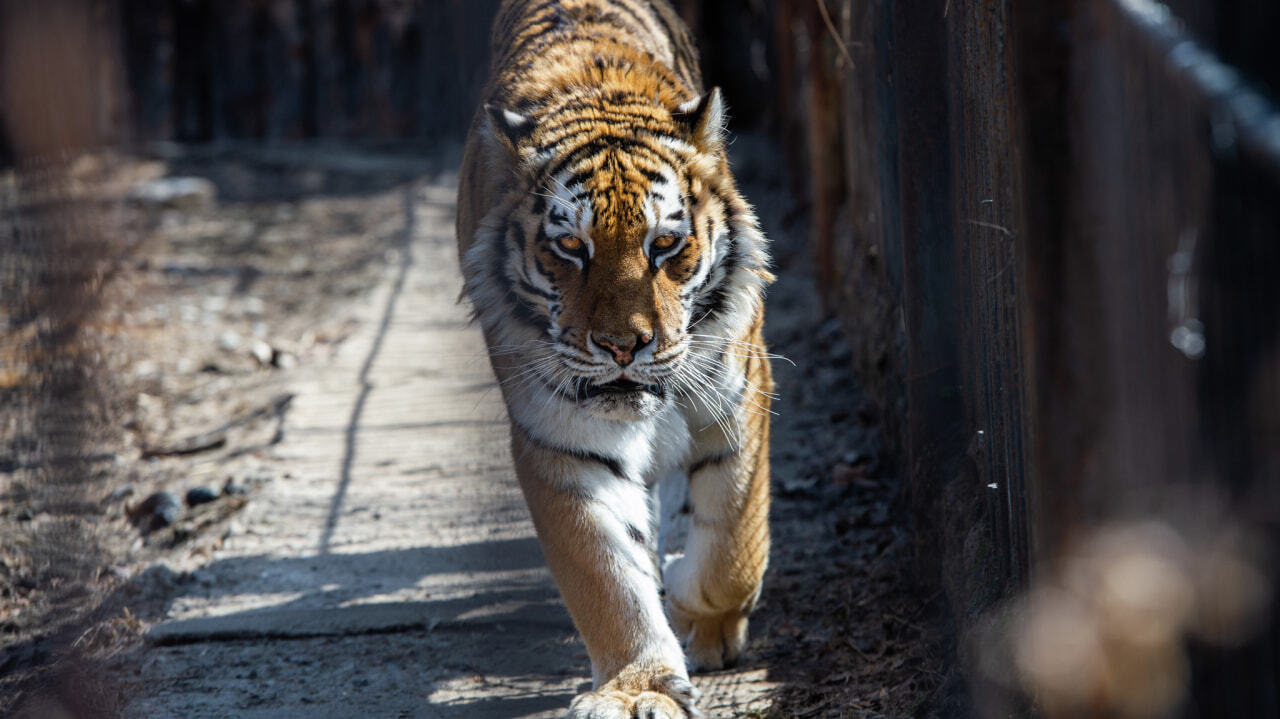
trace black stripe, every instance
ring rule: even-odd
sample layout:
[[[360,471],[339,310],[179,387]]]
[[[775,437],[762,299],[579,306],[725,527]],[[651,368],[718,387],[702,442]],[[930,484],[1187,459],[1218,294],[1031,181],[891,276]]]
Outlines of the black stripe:
[[[503,16],[500,30],[501,36],[506,37],[513,34],[513,29],[517,22],[525,22],[543,12],[552,6],[557,4],[557,0],[542,0],[544,1],[530,3],[519,9],[517,5],[512,5],[510,11]]]
[[[707,277],[703,278],[698,287],[692,290],[681,294],[681,299],[686,300],[696,295],[705,286],[712,273],[708,273]],[[688,277],[695,277],[700,273],[703,262],[703,258],[699,256],[695,265]]]
[[[509,292],[511,289],[511,281],[506,272],[507,238],[510,234],[513,227],[513,223],[508,223],[501,235],[499,242],[500,246],[494,249],[493,256],[493,263],[492,272],[495,282],[497,282]]]
[[[554,301],[558,298],[555,295],[540,289],[525,280],[520,280],[519,284],[521,289],[527,293],[539,296],[549,301]]]
[[[658,119],[645,114],[628,112],[616,106],[604,107],[594,103],[584,104],[577,108],[580,112],[590,112],[589,116],[577,117],[573,107],[556,107],[549,114],[558,119],[537,147],[537,152],[544,153],[565,144],[578,137],[598,135],[601,125],[613,128],[630,130],[633,135],[647,133],[649,137],[659,138],[666,137],[665,128]]]
[[[493,252],[493,266],[491,270],[495,282],[505,289],[505,296],[512,304],[512,316],[519,321],[544,331],[550,326],[549,319],[542,316],[516,293],[512,278],[507,273],[506,269],[507,243],[503,240],[500,247]],[[511,230],[512,226],[509,222],[507,230]]]
[[[508,43],[506,52],[502,56],[499,66],[503,66],[517,58],[525,56],[538,56],[537,50],[561,40],[552,32],[563,25],[563,19],[557,15],[553,18],[551,12],[540,16],[533,15],[522,17],[520,21],[528,31],[517,43],[515,37],[510,33],[506,34]],[[516,75],[522,75],[532,66],[528,62],[514,68]],[[541,31],[532,32],[533,28],[538,25],[545,26]]]
[[[591,492],[586,488],[578,484],[563,484],[558,486],[563,491],[569,494],[575,499],[583,503],[589,502],[592,498]]]
[[[694,474],[707,467],[721,463],[736,456],[738,451],[729,449],[703,457],[692,464],[688,469],[687,476],[692,478]]]
[[[606,467],[615,477],[628,481],[634,481],[624,473],[621,460],[584,450],[560,446],[537,437],[528,429],[513,420],[513,425],[519,429],[532,444],[546,451],[566,455],[582,461],[591,462]]]
[[[675,12],[668,6],[666,11],[650,0],[651,13],[662,26],[664,31],[676,49],[675,55],[676,67],[672,68],[682,84],[686,84],[685,90],[701,94],[702,90],[698,85],[703,81],[698,70],[698,52],[692,41],[691,34]],[[671,12],[673,17],[668,17],[664,12]],[[674,20],[677,25],[673,26],[670,20]]]
[[[549,320],[536,312],[536,310],[518,296],[513,293],[508,293],[514,300],[512,304],[513,316],[519,321],[543,331],[545,331],[550,328]]]
[[[640,17],[632,6],[618,0],[605,0],[607,4],[623,12],[630,17],[634,25],[639,29],[645,29],[645,24],[644,19]]]
[[[496,18],[491,34],[491,43],[497,46],[508,39],[511,33],[510,31],[522,14],[514,4],[508,6],[506,11]]]
[[[607,150],[614,149],[624,151],[637,147],[645,147],[643,143],[632,138],[616,137],[606,135],[586,142],[575,148],[564,156],[546,173],[550,176],[557,176],[564,167],[587,159]]]
[[[626,528],[628,534],[632,540],[644,546],[647,546],[647,539],[645,535],[638,527],[633,524],[628,524]]]
[[[526,239],[525,234],[522,229],[514,222],[509,222],[507,232],[508,236],[514,240],[520,254],[523,255],[526,248]]]
[[[549,108],[554,116],[562,119],[555,126],[557,130],[567,130],[586,124],[604,123],[615,124],[634,124],[652,132],[656,132],[667,127],[649,99],[636,93],[615,93],[611,98],[605,99],[597,95],[574,95]],[[557,136],[557,141],[565,139],[570,134],[563,132]]]
[[[656,8],[652,8],[651,14],[662,27],[667,39],[671,40],[674,45],[678,44],[678,39],[671,26],[661,12]]]
[[[700,318],[695,326],[718,318],[723,312],[729,301],[730,294],[725,285],[728,283],[723,281],[710,291],[708,295],[698,302],[691,313]]]
[[[600,32],[591,32],[594,28],[583,29],[580,23],[568,23],[564,17],[557,17],[551,28],[535,31],[526,36],[526,42],[530,42],[529,47],[523,44],[503,55],[503,61],[497,66],[509,68],[508,75],[518,80],[528,76],[543,62],[542,51],[551,46],[571,47],[576,44],[594,47],[606,42],[634,51],[634,46],[629,43],[622,42],[619,38],[625,38],[632,34],[630,28],[616,22],[620,19],[615,16],[611,18],[602,15],[600,26],[612,26],[614,33]],[[517,64],[509,65],[508,61],[513,61],[519,57],[529,58]],[[528,23],[528,29],[533,30],[533,23]]]
[[[580,125],[586,125],[586,129],[576,132],[564,132],[560,136],[546,140],[538,149],[540,153],[555,150],[561,159],[552,170],[545,172],[543,176],[552,177],[568,166],[588,161],[597,155],[612,148],[620,149],[633,158],[641,158],[653,163],[671,167],[681,164],[680,156],[659,142],[647,143],[645,139],[661,138],[665,135],[639,123],[619,120],[612,125],[642,131],[648,134],[629,137],[600,133],[596,127],[597,119],[567,121],[561,126],[560,130]],[[570,187],[593,174],[593,169],[578,172],[566,185]],[[573,149],[566,153],[559,152],[560,147],[583,137]]]
[[[628,8],[628,13],[632,19],[630,20],[615,12],[601,12],[592,19],[602,25],[610,25],[632,35],[638,35],[644,30],[643,23],[637,24],[638,19]],[[611,6],[617,6],[616,3],[610,3]]]
[[[537,270],[541,275],[543,279],[548,281],[549,284],[555,285],[553,273],[549,272],[543,264],[540,257],[536,254],[534,254],[533,259]],[[549,299],[555,300],[559,298],[556,297],[550,297]],[[543,242],[550,241],[543,238]]]
[[[730,297],[730,286],[733,274],[741,262],[735,234],[730,230],[727,236],[729,248],[723,261],[708,274],[708,279],[713,276],[717,270],[722,270],[724,274],[718,283],[708,291],[697,303],[695,307],[695,312],[703,321],[714,318],[722,312]]]
[[[712,280],[715,275],[717,267],[713,266],[707,274],[693,290],[681,296],[683,298],[700,296]],[[707,232],[704,237],[707,243],[713,258],[715,251],[715,222],[713,217],[707,216]],[[698,264],[692,276],[696,276],[700,271],[702,262],[702,258],[700,255]],[[696,226],[694,231],[697,231]]]
[[[594,173],[594,169],[586,169],[573,173],[564,183],[565,188],[572,188],[581,184],[587,179],[591,177]]]

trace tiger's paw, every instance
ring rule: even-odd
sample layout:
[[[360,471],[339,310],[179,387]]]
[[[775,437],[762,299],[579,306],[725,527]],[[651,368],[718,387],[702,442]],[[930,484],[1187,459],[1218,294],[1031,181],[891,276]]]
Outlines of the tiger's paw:
[[[748,625],[748,616],[740,611],[731,611],[712,616],[696,616],[685,612],[669,603],[668,611],[674,630],[683,643],[690,671],[708,671],[721,669],[735,664],[740,657],[746,644]]]
[[[629,674],[625,672],[597,689],[577,696],[570,706],[567,719],[699,719],[700,715],[695,706],[697,691],[687,679],[669,670],[655,672],[646,670]]]

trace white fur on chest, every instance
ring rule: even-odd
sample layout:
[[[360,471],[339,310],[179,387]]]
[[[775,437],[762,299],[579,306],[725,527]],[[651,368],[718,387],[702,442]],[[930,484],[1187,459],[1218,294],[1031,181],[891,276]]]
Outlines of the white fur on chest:
[[[532,386],[509,394],[509,408],[516,422],[537,440],[569,450],[598,455],[618,461],[625,476],[650,484],[663,473],[682,465],[689,453],[690,437],[685,417],[673,404],[652,417],[630,420],[612,420],[599,417],[582,410],[544,387]]]

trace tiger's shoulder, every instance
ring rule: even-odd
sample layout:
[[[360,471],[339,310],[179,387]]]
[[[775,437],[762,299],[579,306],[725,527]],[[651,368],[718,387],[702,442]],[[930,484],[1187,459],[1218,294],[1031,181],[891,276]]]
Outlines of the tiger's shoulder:
[[[696,48],[685,24],[665,0],[506,0],[499,10],[492,31],[491,81],[485,95],[490,103],[506,101],[508,105],[532,106],[542,103],[548,89],[578,86],[590,87],[598,83],[600,72],[610,65],[634,71],[633,80],[644,82],[653,71],[669,72],[685,94],[700,94],[702,87]]]
[[[513,167],[507,145],[493,136],[492,127],[507,127],[512,138],[528,132],[524,148],[563,148],[568,133],[596,136],[608,135],[612,126],[657,123],[660,107],[675,107],[704,93],[693,39],[674,9],[664,0],[505,0],[498,12],[491,33],[491,69],[480,109],[474,117],[462,164],[458,226],[459,251],[466,253],[485,214],[505,204],[503,194],[511,189]],[[525,165],[537,164],[527,157]]]

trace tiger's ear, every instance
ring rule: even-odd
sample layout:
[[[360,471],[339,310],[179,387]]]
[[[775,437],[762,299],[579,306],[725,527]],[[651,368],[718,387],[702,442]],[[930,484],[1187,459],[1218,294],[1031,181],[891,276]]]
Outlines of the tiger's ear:
[[[519,155],[518,149],[519,143],[533,132],[535,125],[531,118],[501,107],[485,104],[485,110],[489,116],[490,122],[496,136],[502,139],[510,151]]]
[[[719,87],[713,87],[711,91],[699,97],[679,105],[673,112],[673,118],[677,124],[685,129],[687,136],[703,152],[714,152],[722,149],[725,126],[725,111],[721,93]]]

